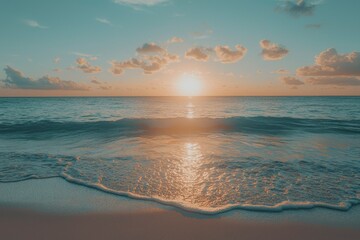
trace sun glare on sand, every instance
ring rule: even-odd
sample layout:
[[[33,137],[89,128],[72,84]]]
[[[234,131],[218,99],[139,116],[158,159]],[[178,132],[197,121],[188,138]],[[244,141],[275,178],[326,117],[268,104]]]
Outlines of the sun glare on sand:
[[[185,96],[196,96],[200,94],[202,89],[202,83],[200,79],[195,75],[191,74],[183,74],[178,81],[177,86],[178,91],[180,95]]]

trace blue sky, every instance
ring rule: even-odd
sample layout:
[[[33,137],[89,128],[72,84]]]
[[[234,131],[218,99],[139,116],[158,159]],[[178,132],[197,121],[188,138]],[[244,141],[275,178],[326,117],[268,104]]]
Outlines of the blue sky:
[[[184,74],[193,74],[198,76],[204,86],[203,95],[326,95],[360,94],[360,33],[359,29],[360,17],[360,1],[354,0],[281,1],[263,0],[254,1],[250,0],[102,0],[53,1],[37,0],[29,1],[3,0],[0,9],[0,22],[2,33],[0,39],[0,68],[5,70],[0,72],[0,96],[36,95],[177,95],[175,82]],[[322,53],[325,61],[315,63],[314,58]],[[206,54],[207,59],[199,59],[198,53]],[[324,71],[330,68],[334,75]],[[177,41],[169,43],[174,36]],[[130,64],[131,59],[139,60]],[[281,74],[273,72],[284,70]],[[306,66],[315,68],[301,69]]]

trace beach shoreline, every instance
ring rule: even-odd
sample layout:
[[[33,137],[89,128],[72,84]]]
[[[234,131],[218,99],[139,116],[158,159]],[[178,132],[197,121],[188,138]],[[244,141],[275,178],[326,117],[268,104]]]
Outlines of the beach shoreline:
[[[202,219],[187,217],[175,211],[126,213],[94,213],[71,215],[64,215],[36,212],[27,210],[11,209],[1,209],[0,223],[1,235],[5,239],[85,239],[89,240],[96,239],[331,239],[359,239],[360,235],[360,231],[354,229],[341,227],[337,228],[316,225],[289,223],[257,223],[244,221],[240,222],[223,219]]]
[[[165,206],[154,202],[131,199],[106,193],[93,189],[70,183],[60,178],[49,178],[51,179],[29,180],[20,182],[0,184],[0,231],[4,239],[63,239],[67,238],[80,239],[185,239],[240,239],[269,239],[356,239],[360,238],[360,232],[356,229],[360,226],[359,209],[358,205],[346,212],[324,209],[284,211],[280,213],[258,212],[237,210],[211,216],[187,212],[170,206]]]

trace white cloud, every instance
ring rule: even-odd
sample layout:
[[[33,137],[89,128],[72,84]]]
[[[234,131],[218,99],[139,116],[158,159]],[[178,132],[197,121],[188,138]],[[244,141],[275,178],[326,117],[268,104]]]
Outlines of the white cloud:
[[[42,25],[40,25],[37,21],[29,19],[27,20],[24,21],[24,22],[27,26],[35,28],[39,28],[46,29],[49,27]]]
[[[107,19],[103,18],[96,18],[96,22],[97,21],[104,24],[111,25],[113,24]]]

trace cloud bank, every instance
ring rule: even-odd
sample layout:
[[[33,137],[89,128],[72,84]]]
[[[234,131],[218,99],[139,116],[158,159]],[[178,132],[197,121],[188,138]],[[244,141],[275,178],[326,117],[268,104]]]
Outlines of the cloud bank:
[[[1,81],[5,84],[5,87],[10,88],[24,89],[51,90],[89,90],[88,86],[71,81],[62,80],[57,77],[53,77],[45,76],[38,79],[33,79],[29,77],[24,76],[22,72],[11,67],[7,66],[4,70],[6,75],[6,79]]]
[[[353,52],[346,54],[338,54],[335,48],[331,48],[322,52],[317,56],[315,58],[315,65],[309,66],[301,67],[297,69],[297,74],[304,76],[360,76],[360,52]]]
[[[324,85],[347,86],[360,86],[360,52],[352,52],[344,54],[339,54],[333,47],[322,52],[315,57],[315,65],[301,67],[297,69],[297,75],[308,77],[305,82],[315,85]]]
[[[262,53],[261,54],[264,60],[272,61],[275,60],[279,60],[283,59],[288,53],[290,51],[285,48],[285,47],[275,43],[273,43],[270,41],[265,39],[260,41],[260,45],[262,49]]]

